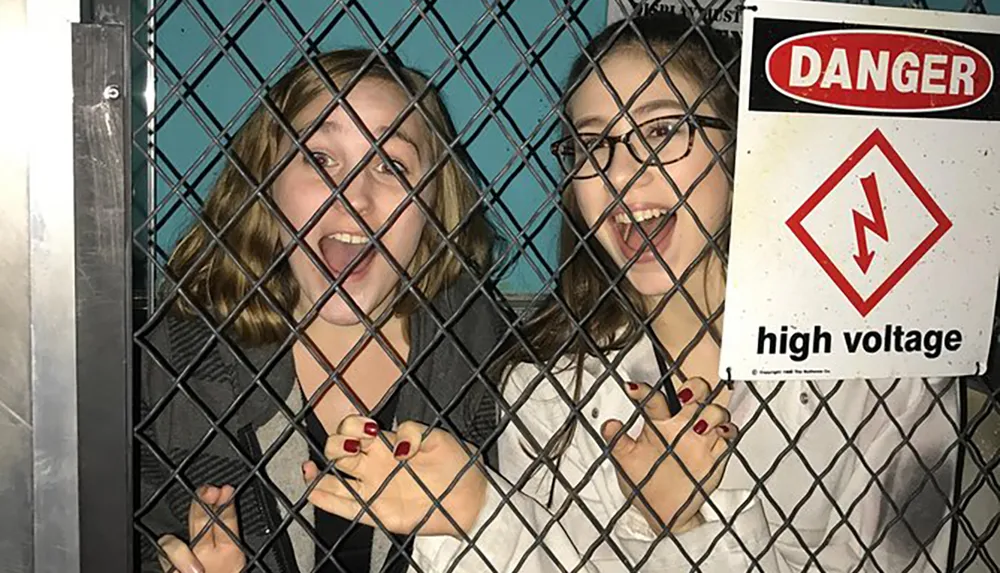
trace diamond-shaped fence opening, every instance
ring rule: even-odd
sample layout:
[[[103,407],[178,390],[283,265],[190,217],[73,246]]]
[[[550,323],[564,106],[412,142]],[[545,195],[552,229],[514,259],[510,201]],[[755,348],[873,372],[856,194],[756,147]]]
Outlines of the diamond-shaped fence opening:
[[[921,571],[998,571],[998,386],[983,374],[958,380],[851,380],[804,382],[716,382],[729,235],[728,197],[717,210],[706,209],[700,189],[732,189],[741,4],[734,2],[430,1],[163,0],[134,15],[133,53],[147,84],[145,113],[132,115],[133,179],[147,209],[134,215],[138,413],[134,429],[139,488],[132,528],[143,570],[185,569],[195,557],[207,571]],[[683,264],[660,251],[657,235],[683,218],[688,227]],[[649,309],[640,294],[647,258],[657,263],[664,296]],[[623,195],[652,176],[659,184],[644,205],[627,204]],[[985,4],[939,1],[910,7],[987,13]],[[648,90],[662,102],[640,114]]]

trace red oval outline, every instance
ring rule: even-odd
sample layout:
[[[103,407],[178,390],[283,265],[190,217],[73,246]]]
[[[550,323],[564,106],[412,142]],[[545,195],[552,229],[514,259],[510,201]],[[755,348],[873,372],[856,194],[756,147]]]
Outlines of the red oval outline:
[[[979,49],[959,41],[941,37],[902,30],[854,29],[836,29],[801,34],[788,38],[775,45],[769,50],[764,62],[764,70],[769,84],[775,89],[787,97],[799,101],[829,108],[860,111],[874,111],[904,113],[947,111],[971,106],[985,98],[992,90],[995,80],[995,70],[992,62]],[[830,35],[833,34],[870,34],[896,36],[905,36],[924,39],[928,39],[961,47],[972,53],[976,54],[986,62],[990,71],[990,78],[987,87],[977,98],[958,105],[924,108],[888,108],[839,104],[803,97],[789,92],[777,84],[771,75],[769,63],[775,52],[784,45],[803,38]]]

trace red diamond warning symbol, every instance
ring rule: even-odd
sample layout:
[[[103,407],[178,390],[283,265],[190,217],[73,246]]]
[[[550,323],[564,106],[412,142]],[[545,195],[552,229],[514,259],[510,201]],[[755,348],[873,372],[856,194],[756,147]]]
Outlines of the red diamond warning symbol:
[[[951,227],[952,222],[908,167],[880,130],[876,128],[795,212],[786,223],[788,227],[861,315],[866,316],[884,298]],[[820,245],[806,220],[820,208],[824,200],[848,192],[864,198],[864,209],[852,209],[833,220],[837,221],[821,240],[827,248]],[[911,193],[916,200],[913,208],[893,210],[892,205],[887,205],[888,217],[883,208],[885,190],[880,188],[880,180],[900,180],[899,193]],[[929,214],[932,226],[923,237],[905,236],[901,239],[896,236],[896,231],[918,216],[926,219]],[[875,278],[868,273],[878,256],[873,244],[879,240],[879,249],[898,253],[892,260],[878,260],[883,273]],[[876,159],[873,154],[880,154],[887,166],[882,171],[858,168],[863,161]],[[843,250],[846,245],[851,247],[851,256],[831,256],[831,250]],[[892,241],[903,241],[914,245],[911,250]],[[891,237],[887,218],[892,222],[894,231]],[[862,282],[868,283],[872,288],[862,289]],[[920,213],[916,205],[922,206],[926,213]],[[893,249],[882,248],[891,244]],[[871,161],[865,165],[877,165]]]

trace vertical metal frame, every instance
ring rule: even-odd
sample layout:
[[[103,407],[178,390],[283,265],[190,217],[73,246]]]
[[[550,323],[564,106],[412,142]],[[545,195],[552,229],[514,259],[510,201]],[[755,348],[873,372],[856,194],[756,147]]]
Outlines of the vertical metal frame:
[[[79,4],[65,0],[29,0],[27,4],[29,49],[20,55],[32,54],[31,63],[19,85],[26,98],[21,113],[30,118],[27,131],[29,180],[30,261],[29,265],[30,287],[31,389],[34,438],[33,447],[34,571],[79,571],[79,519],[76,337],[73,139],[73,104],[71,24],[79,19]]]
[[[81,5],[75,0],[0,0],[0,56],[9,88],[0,95],[0,113],[5,127],[0,136],[0,218],[0,300],[3,307],[0,335],[0,484],[0,553],[5,571],[129,571],[131,474],[129,464],[129,303],[127,213],[129,202],[124,148],[125,34],[123,26],[78,26]]]
[[[0,553],[3,557],[2,569],[6,571],[34,571],[34,540],[32,498],[33,464],[33,423],[31,393],[29,300],[30,285],[28,273],[30,249],[28,219],[28,152],[24,146],[28,127],[23,118],[23,89],[0,90],[0,121],[5,126],[0,132],[0,267],[0,355],[0,485]],[[0,64],[10,85],[23,84],[27,71],[22,57],[27,45],[27,17],[25,0],[0,0]]]
[[[79,417],[80,560],[83,571],[131,571],[131,480],[130,309],[130,195],[127,184],[125,109],[128,104],[125,61],[127,32],[123,25],[78,24],[73,27],[74,147],[75,202],[77,354],[76,358]]]
[[[142,103],[144,114],[148,119],[142,139],[136,138],[136,145],[142,144],[145,148],[148,159],[145,165],[145,212],[147,216],[156,211],[157,201],[156,185],[157,179],[155,164],[157,157],[156,139],[157,133],[157,123],[155,118],[149,118],[156,106],[156,52],[155,48],[157,19],[153,14],[149,19],[144,31],[144,48],[146,52],[143,79],[143,92]],[[158,277],[155,265],[147,264],[143,278],[143,285],[145,297],[145,309],[150,310],[157,306],[156,287]],[[147,228],[146,248],[156,244],[157,239],[156,224],[149,224]],[[136,0],[145,6],[144,12],[154,12],[154,0]],[[134,19],[147,14],[133,14]]]

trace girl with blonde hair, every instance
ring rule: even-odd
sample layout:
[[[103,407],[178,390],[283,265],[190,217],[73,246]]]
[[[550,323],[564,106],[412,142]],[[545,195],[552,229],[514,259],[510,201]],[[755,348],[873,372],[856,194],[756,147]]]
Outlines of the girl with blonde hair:
[[[140,441],[142,490],[137,520],[144,539],[143,569],[213,572],[263,566],[272,571],[394,571],[407,566],[410,543],[307,505],[301,466],[308,459],[326,468],[323,450],[327,439],[349,415],[368,414],[372,421],[360,430],[369,437],[406,419],[440,427],[473,444],[482,444],[495,427],[494,404],[481,371],[503,328],[481,276],[490,268],[492,234],[477,190],[454,151],[456,132],[436,90],[418,73],[377,52],[342,49],[302,60],[272,86],[225,150],[225,166],[207,198],[201,216],[179,242],[168,264],[167,302],[149,333],[141,333],[150,352],[142,372]],[[356,439],[338,444],[348,450],[360,447]]]

